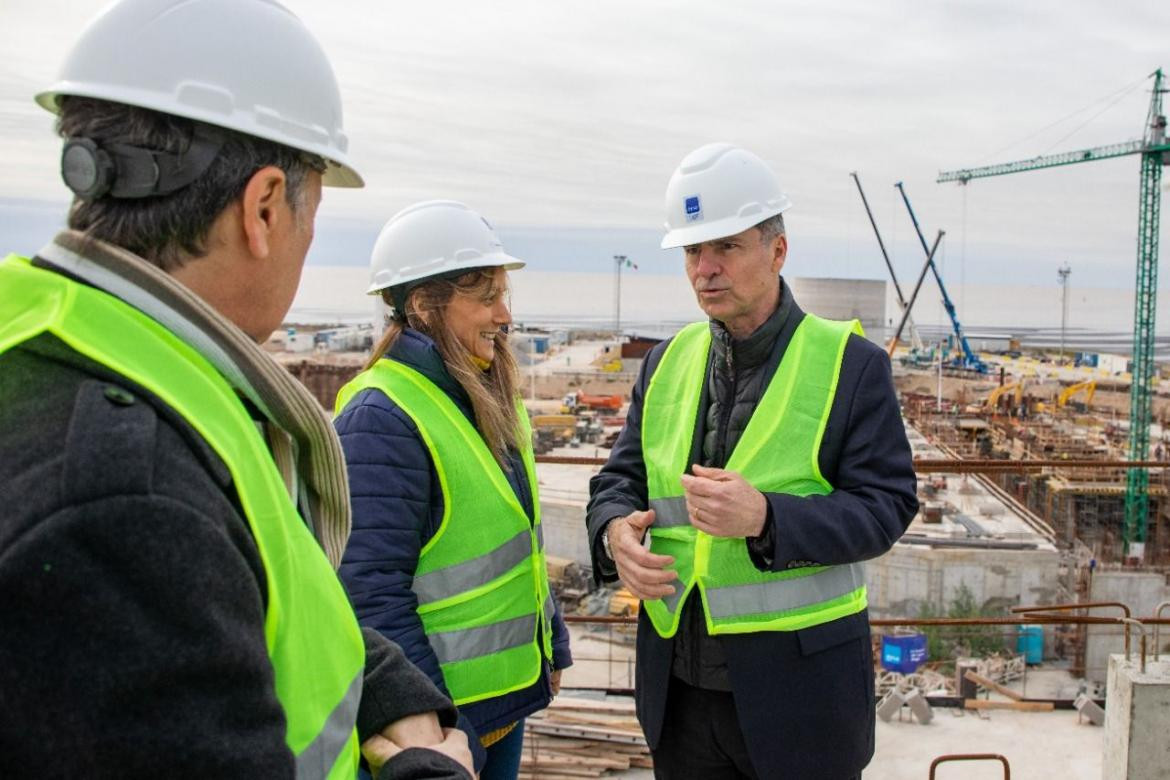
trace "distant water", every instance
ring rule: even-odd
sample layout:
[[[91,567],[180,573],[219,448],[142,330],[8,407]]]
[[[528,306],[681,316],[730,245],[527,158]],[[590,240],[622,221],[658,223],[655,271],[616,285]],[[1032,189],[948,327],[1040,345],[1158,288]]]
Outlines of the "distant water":
[[[667,273],[682,264],[679,254],[657,250],[658,230],[545,228],[501,228],[507,247],[531,262],[529,268],[513,274],[513,307],[518,320],[534,324],[612,327],[615,317],[613,273],[574,271],[579,268],[613,267],[608,259],[616,250],[628,253],[641,267],[622,274],[622,328],[652,335],[673,333],[680,324],[702,317],[682,273]],[[1057,284],[1021,284],[1037,279],[1044,264],[996,257],[968,264],[968,273],[984,281],[999,276],[1017,283],[958,285],[951,275],[946,278],[961,320],[974,348],[999,346],[1008,336],[1021,337],[1026,345],[1055,347],[1060,343],[1061,299]],[[314,323],[371,321],[374,311],[373,301],[361,294],[367,283],[365,261],[381,223],[327,217],[320,220],[312,254],[289,320]],[[1066,341],[1069,347],[1128,353],[1133,337],[1133,292],[1118,288],[1132,284],[1132,261],[1118,262],[1116,271],[1088,272],[1099,287],[1076,287],[1077,274],[1070,289]],[[881,262],[866,242],[865,249],[803,237],[786,268],[797,275],[885,278]],[[44,202],[0,198],[0,231],[6,240],[2,251],[34,252],[61,227],[66,207],[64,201]],[[915,318],[925,338],[934,339],[951,332],[936,289],[928,284],[915,307]],[[1170,289],[1158,290],[1158,359],[1170,359]],[[890,324],[900,312],[888,283],[885,321]],[[866,332],[877,342],[889,336],[877,316]],[[903,282],[910,277],[903,267]]]
[[[1027,346],[1058,346],[1060,342],[1061,308],[1060,290],[1055,286],[1001,285],[967,285],[966,289],[953,291],[956,302],[964,301],[958,315],[974,349],[1001,347],[1009,337],[1021,338]],[[513,315],[516,321],[531,325],[612,328],[615,321],[615,295],[613,274],[521,270],[511,274]],[[621,280],[621,323],[624,331],[667,336],[686,323],[703,317],[684,274],[669,275],[629,272]],[[307,266],[288,320],[302,323],[369,322],[374,318],[375,299],[362,293],[368,283],[368,271],[354,267]],[[1069,289],[1066,347],[1128,353],[1132,342],[1133,292],[1110,289]],[[915,306],[914,319],[925,339],[934,340],[952,331],[938,295],[923,292]],[[1170,359],[1170,294],[1161,295],[1158,316],[1158,359]],[[886,324],[895,324],[899,310],[891,285],[887,285]],[[892,335],[874,321],[866,331],[874,341],[883,341]]]

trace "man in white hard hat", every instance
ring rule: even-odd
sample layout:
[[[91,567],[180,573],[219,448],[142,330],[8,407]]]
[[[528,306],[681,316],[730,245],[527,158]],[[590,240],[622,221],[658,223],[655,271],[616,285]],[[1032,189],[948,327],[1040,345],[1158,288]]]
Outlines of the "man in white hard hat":
[[[359,627],[335,572],[349,533],[348,491],[341,451],[328,420],[313,398],[257,346],[282,322],[298,284],[323,186],[362,186],[346,152],[339,90],[324,51],[301,22],[279,4],[265,0],[121,0],[92,22],[69,52],[58,82],[36,100],[58,115],[63,178],[74,194],[68,226],[30,259],[11,255],[0,263],[0,687],[0,777],[355,778],[363,754],[376,778],[469,778],[470,753],[450,702],[385,638]]]
[[[789,248],[782,215],[790,204],[771,169],[754,154],[729,144],[709,144],[685,157],[667,187],[665,248],[684,247],[686,273],[709,322],[695,323],[649,353],[633,391],[627,422],[606,465],[592,481],[587,520],[596,573],[603,581],[618,578],[642,601],[637,644],[637,710],[660,778],[801,778],[835,780],[857,777],[872,755],[874,734],[873,674],[862,561],[884,553],[904,531],[917,510],[915,477],[886,354],[862,336],[858,323],[825,320],[800,310],[781,274]]]

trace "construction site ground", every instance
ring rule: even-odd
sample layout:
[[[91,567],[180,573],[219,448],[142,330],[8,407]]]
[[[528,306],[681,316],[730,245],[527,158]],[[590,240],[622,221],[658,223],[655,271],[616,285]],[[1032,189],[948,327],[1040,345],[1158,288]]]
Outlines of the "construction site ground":
[[[601,370],[600,357],[607,346],[613,346],[613,341],[595,340],[579,340],[570,345],[557,347],[549,354],[535,363],[521,368],[521,389],[526,398],[558,399],[568,392],[579,389],[587,393],[606,394],[628,394],[635,375],[627,372],[609,372]]]
[[[862,775],[867,780],[903,780],[928,777],[931,762],[941,755],[989,753],[1002,755],[1009,760],[1012,776],[1024,778],[1056,777],[1062,780],[1097,780],[1101,777],[1104,729],[1078,717],[1076,710],[1057,710],[1049,712],[1020,712],[1004,710],[978,711],[947,707],[934,707],[931,723],[924,725],[912,719],[906,709],[901,720],[877,721],[875,756]],[[998,762],[945,763],[937,769],[937,780],[988,780],[1003,776]],[[630,769],[605,776],[628,778],[653,778],[653,771],[648,769]],[[1036,680],[1045,673],[1030,672],[1029,695],[1045,687]],[[593,697],[597,695],[566,690],[563,696],[582,695]],[[633,701],[629,698],[609,696],[607,702]],[[1064,672],[1053,671],[1055,678],[1064,677]]]
[[[864,773],[865,780],[905,780],[909,778],[927,778],[931,761],[941,755],[967,753],[998,753],[1008,759],[1013,778],[1060,778],[1064,780],[1097,780],[1101,779],[1104,729],[1078,720],[1077,711],[1021,712],[999,710],[983,712],[953,708],[934,708],[934,719],[927,726],[908,720],[877,723],[875,757]],[[987,780],[1003,777],[999,763],[947,763],[936,771],[938,780]]]
[[[901,720],[877,721],[875,757],[864,773],[865,780],[898,780],[927,777],[931,760],[942,755],[962,753],[999,753],[1008,759],[1014,777],[1058,777],[1062,780],[1096,780],[1101,777],[1104,729],[1078,717],[1076,710],[1056,710],[1049,712],[1021,712],[1006,710],[975,711],[952,707],[934,707],[932,722],[923,725],[911,717],[909,708],[903,708]],[[567,696],[573,687],[597,689],[632,688],[634,665],[633,627],[591,626],[573,623],[570,627],[575,663],[563,676]],[[1052,699],[1069,697],[1075,682],[1063,668],[1034,667],[1008,686],[1029,699]],[[1001,777],[998,763],[949,763],[938,769],[938,780],[975,780]],[[650,770],[632,769],[612,776],[647,779],[653,776]],[[996,693],[992,699],[1008,701]],[[797,701],[783,706],[800,706]]]

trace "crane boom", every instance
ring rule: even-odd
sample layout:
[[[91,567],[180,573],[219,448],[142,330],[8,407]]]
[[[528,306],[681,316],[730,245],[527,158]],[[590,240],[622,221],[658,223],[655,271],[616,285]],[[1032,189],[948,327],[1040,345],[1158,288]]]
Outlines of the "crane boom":
[[[943,281],[933,261],[933,252],[927,244],[905,190],[902,181],[895,182],[895,187],[899,190],[910,216],[923,249],[928,259],[928,265],[935,278],[942,296],[944,307],[951,321],[957,343],[963,354],[961,366],[982,373],[987,373],[987,367],[978,356],[974,354],[963,331],[954,305],[950,298]]]
[[[875,219],[873,215],[856,171],[849,174],[854,180],[887,267],[900,305],[903,312],[902,323],[890,344],[891,357],[904,325],[908,322],[910,330],[912,347],[917,350],[923,350],[923,344],[909,314],[912,303],[908,303],[904,296]]]
[[[1170,144],[1148,149],[1146,142],[1141,139],[1117,144],[1109,145],[1050,155],[1040,156],[1023,160],[974,168],[940,172],[936,181],[940,183],[953,182],[966,183],[972,179],[1002,175],[1119,157],[1145,152],[1170,151]]]

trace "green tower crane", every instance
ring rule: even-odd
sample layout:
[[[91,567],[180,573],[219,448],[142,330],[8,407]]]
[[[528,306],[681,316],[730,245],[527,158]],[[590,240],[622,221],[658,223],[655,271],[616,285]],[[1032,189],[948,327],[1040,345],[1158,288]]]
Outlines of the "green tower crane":
[[[1162,111],[1163,73],[1159,68],[1152,76],[1154,82],[1143,139],[1139,140],[982,167],[941,172],[936,181],[940,183],[954,181],[964,184],[973,179],[1015,173],[1137,154],[1141,155],[1132,383],[1128,456],[1130,460],[1145,460],[1148,456],[1152,400],[1153,359],[1155,340],[1155,310],[1157,287],[1161,168],[1170,162],[1170,147],[1166,138],[1166,118]],[[1147,530],[1149,474],[1146,469],[1132,468],[1128,470],[1123,537],[1125,555],[1142,558]]]

